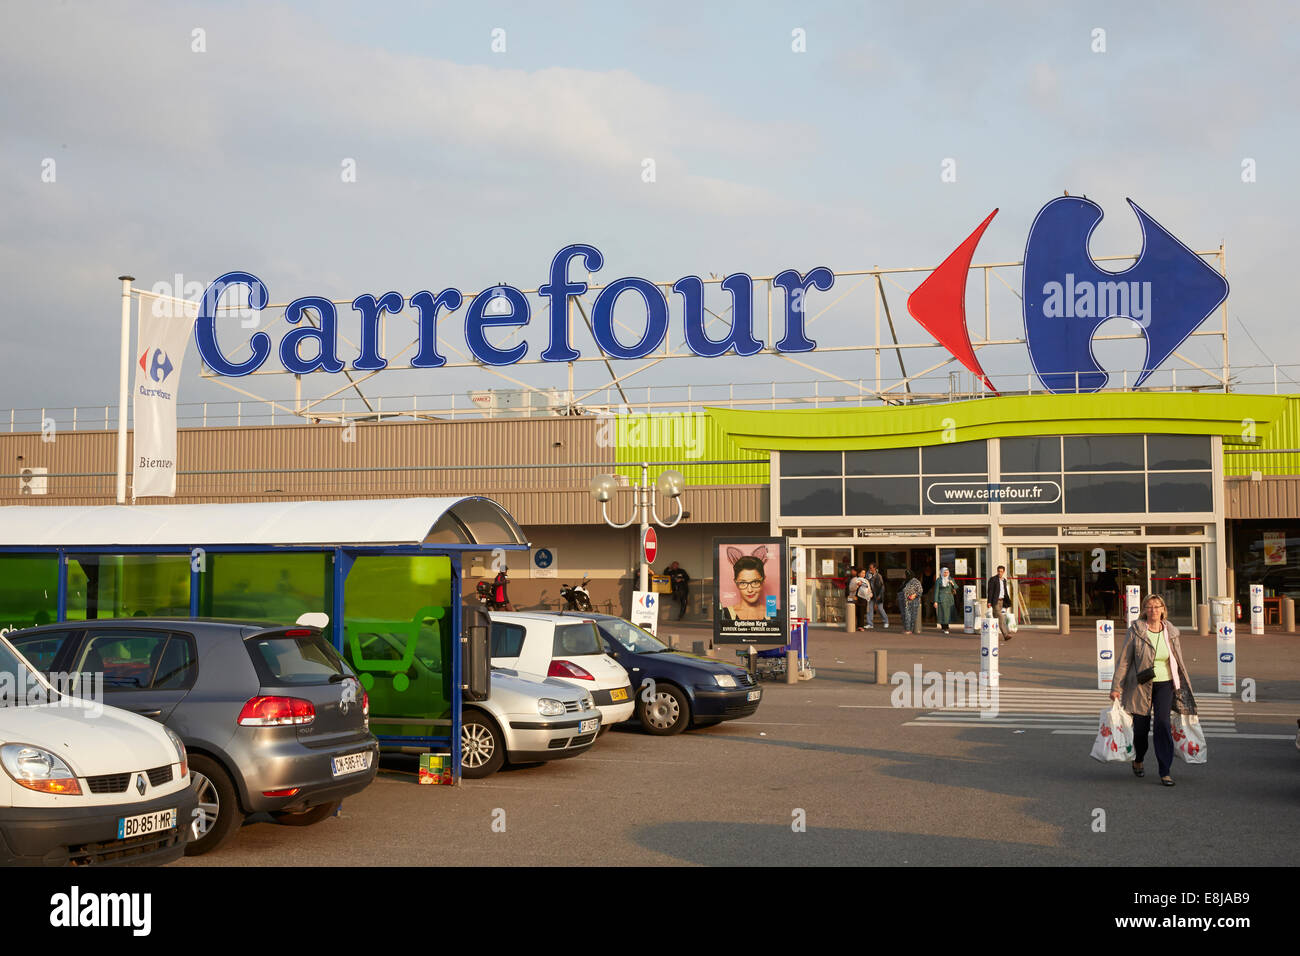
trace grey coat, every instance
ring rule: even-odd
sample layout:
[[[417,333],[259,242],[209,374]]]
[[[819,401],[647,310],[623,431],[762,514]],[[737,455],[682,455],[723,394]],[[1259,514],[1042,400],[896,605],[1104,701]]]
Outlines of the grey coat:
[[[1139,684],[1137,680],[1137,673],[1153,665],[1155,649],[1147,634],[1147,622],[1140,618],[1129,626],[1124,644],[1117,657],[1112,686],[1121,693],[1120,703],[1124,710],[1133,715],[1145,716],[1151,714],[1153,681]],[[1176,663],[1180,686],[1187,690],[1187,699],[1191,702],[1190,713],[1196,713],[1194,700],[1190,691],[1190,681],[1185,665],[1177,628],[1166,619],[1164,625],[1172,656],[1171,667]],[[1182,694],[1175,694],[1172,709],[1178,713],[1184,712]]]

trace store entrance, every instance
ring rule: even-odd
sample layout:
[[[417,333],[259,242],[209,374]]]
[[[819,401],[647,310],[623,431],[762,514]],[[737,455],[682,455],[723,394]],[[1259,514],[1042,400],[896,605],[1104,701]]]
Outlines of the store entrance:
[[[1058,618],[1058,581],[1057,548],[1053,545],[1033,547],[1010,547],[1011,568],[1017,619],[1021,623],[1040,626],[1056,626]]]

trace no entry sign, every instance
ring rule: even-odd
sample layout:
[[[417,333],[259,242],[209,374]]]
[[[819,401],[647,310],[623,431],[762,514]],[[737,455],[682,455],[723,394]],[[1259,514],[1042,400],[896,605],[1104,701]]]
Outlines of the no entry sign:
[[[658,545],[656,528],[652,527],[648,527],[644,534],[642,544],[644,557],[647,564],[653,564],[657,555]]]

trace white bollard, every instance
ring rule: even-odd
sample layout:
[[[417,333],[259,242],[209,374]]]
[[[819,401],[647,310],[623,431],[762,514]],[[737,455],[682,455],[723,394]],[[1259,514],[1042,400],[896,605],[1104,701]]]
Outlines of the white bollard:
[[[1140,617],[1141,594],[1140,587],[1136,585],[1128,585],[1126,588],[1126,624],[1131,624]]]
[[[1218,683],[1217,688],[1220,693],[1234,694],[1236,690],[1235,624],[1231,622],[1225,622],[1218,625],[1216,643],[1218,666]]]
[[[998,658],[999,626],[997,620],[991,616],[980,619],[981,633],[981,678],[987,682],[987,686],[991,688],[997,688],[999,683],[998,676]]]
[[[963,631],[967,634],[974,633],[976,621],[976,607],[977,589],[975,585],[968,584],[963,586],[964,622]]]
[[[1099,690],[1110,691],[1112,687],[1114,668],[1114,622],[1110,620],[1097,620],[1096,625],[1097,667],[1097,686]]]
[[[1250,634],[1255,635],[1264,635],[1264,611],[1263,588],[1262,584],[1251,584],[1249,588],[1250,608],[1251,613],[1250,622]]]

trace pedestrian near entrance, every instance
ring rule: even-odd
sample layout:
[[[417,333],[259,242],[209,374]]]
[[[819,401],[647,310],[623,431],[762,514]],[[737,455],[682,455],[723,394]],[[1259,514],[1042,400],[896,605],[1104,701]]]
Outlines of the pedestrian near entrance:
[[[949,626],[956,601],[956,583],[951,577],[948,567],[942,566],[939,578],[935,584],[933,601],[937,616],[938,626],[945,634],[950,633]]]
[[[875,610],[879,609],[884,628],[889,629],[889,621],[885,604],[885,587],[883,577],[879,572],[877,566],[873,561],[868,567],[867,579],[871,592],[870,606],[868,612],[868,629],[874,629]]]
[[[906,582],[900,593],[904,632],[915,634],[919,633],[923,590],[921,582],[912,571],[908,570],[906,574]]]
[[[679,620],[683,619],[688,603],[690,575],[682,569],[677,561],[673,561],[667,570],[673,598],[679,602]]]
[[[498,609],[509,611],[514,610],[509,601],[507,590],[508,584],[508,567],[503,567],[495,577],[493,587],[493,599]]]
[[[1196,713],[1177,628],[1168,621],[1166,605],[1160,595],[1150,595],[1145,602],[1142,616],[1129,626],[1125,642],[1116,661],[1111,699],[1120,701],[1123,709],[1132,715],[1135,759],[1132,766],[1135,776],[1144,777],[1143,761],[1148,747],[1148,737],[1154,720],[1154,740],[1160,778],[1164,786],[1175,786],[1170,774],[1174,750],[1170,711],[1188,715]]]
[[[986,591],[986,598],[996,620],[1001,623],[1003,619],[1002,615],[1004,610],[1013,611],[1012,585],[1005,573],[1005,566],[999,565],[995,575],[988,580]],[[1000,626],[1003,644],[1011,639],[1011,634],[1007,627]]]
[[[868,579],[862,569],[854,568],[852,578],[849,583],[848,592],[855,604],[856,624],[856,630],[861,631],[870,628],[871,602],[871,591]]]

